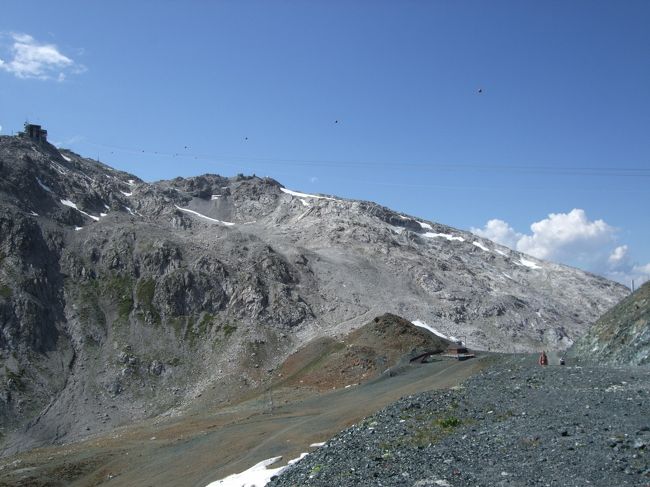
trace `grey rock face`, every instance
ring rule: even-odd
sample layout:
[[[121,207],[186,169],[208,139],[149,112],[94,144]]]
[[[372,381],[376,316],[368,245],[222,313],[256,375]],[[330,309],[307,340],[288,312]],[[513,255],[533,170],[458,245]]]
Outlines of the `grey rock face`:
[[[570,356],[589,362],[596,362],[625,365],[650,365],[650,281],[607,311],[569,351]]]
[[[463,337],[471,348],[507,351],[567,348],[599,315],[626,293],[625,287],[575,269],[536,260],[453,228],[400,214],[372,203],[288,192],[270,178],[205,176],[149,183],[105,165],[52,146],[13,137],[0,137],[0,356],[4,367],[0,369],[0,415],[4,429],[5,453],[53,441],[66,441],[139,418],[182,407],[215,382],[223,401],[245,384],[253,385],[306,339],[346,332],[387,311],[427,323],[445,335]],[[254,345],[261,350],[255,368],[249,367],[243,353]],[[95,420],[110,408],[110,421]]]

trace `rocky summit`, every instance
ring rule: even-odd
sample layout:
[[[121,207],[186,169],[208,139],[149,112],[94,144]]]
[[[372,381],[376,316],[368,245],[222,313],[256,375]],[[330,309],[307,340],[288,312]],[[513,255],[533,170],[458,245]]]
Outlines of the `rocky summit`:
[[[390,311],[446,337],[462,338],[473,349],[509,352],[568,348],[606,310],[629,292],[624,286],[581,271],[530,257],[457,229],[390,210],[374,203],[290,191],[271,178],[208,175],[150,183],[101,163],[26,137],[0,137],[0,414],[4,455],[42,444],[66,442],[145,417],[176,413],[209,388],[224,402],[257,383],[301,345],[319,337],[336,337]]]

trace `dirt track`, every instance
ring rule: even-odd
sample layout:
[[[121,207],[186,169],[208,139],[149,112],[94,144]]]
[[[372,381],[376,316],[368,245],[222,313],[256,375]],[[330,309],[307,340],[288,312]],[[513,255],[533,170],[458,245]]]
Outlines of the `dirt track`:
[[[119,431],[112,435],[57,449],[42,449],[20,456],[21,463],[0,471],[0,485],[73,485],[82,486],[103,484],[119,486],[204,486],[229,474],[242,471],[262,460],[281,454],[286,461],[309,449],[309,444],[326,440],[339,431],[403,396],[427,390],[451,387],[473,374],[484,365],[481,359],[464,362],[448,360],[423,365],[406,367],[396,375],[386,374],[363,385],[322,393],[284,389],[273,391],[273,412],[268,392],[231,407],[155,424],[151,422]]]

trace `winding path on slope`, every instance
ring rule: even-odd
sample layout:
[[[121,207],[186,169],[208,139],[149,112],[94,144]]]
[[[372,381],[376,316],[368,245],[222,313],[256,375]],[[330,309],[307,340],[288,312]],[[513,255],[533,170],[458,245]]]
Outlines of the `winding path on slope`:
[[[415,366],[405,366],[393,373],[387,373],[369,382],[357,386],[320,393],[291,388],[273,390],[274,409],[270,412],[268,391],[236,405],[180,418],[152,421],[128,428],[119,429],[110,435],[63,447],[40,449],[21,456],[21,464],[15,469],[8,469],[0,474],[0,485],[23,485],[10,482],[31,479],[30,486],[50,485],[52,478],[64,480],[61,485],[81,486],[96,485],[153,487],[204,486],[214,481],[244,470],[265,459],[281,455],[285,462],[309,450],[310,444],[327,440],[342,430],[399,398],[427,390],[448,388],[458,384],[485,366],[487,361],[480,358],[463,362],[451,359]]]
[[[270,414],[257,414],[214,430],[204,436],[172,448],[162,456],[154,456],[151,463],[139,472],[126,471],[115,485],[179,485],[203,487],[209,483],[233,473],[240,472],[265,459],[281,455],[285,461],[296,457],[302,452],[308,451],[311,443],[325,441],[350,425],[401,397],[426,390],[447,388],[457,384],[477,371],[484,365],[481,360],[466,362],[444,361],[417,367],[410,367],[401,374],[391,377],[387,374],[363,385],[312,396],[301,401],[284,405]]]

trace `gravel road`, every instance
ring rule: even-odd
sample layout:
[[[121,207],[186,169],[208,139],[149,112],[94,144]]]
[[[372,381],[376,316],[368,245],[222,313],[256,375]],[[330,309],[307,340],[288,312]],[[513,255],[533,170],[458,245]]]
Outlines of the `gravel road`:
[[[494,364],[452,390],[428,392],[406,397],[337,435],[323,446],[273,480],[269,486],[280,487],[309,485],[318,486],[414,486],[650,486],[650,368],[583,367],[575,365],[539,367],[534,355],[494,358]]]

